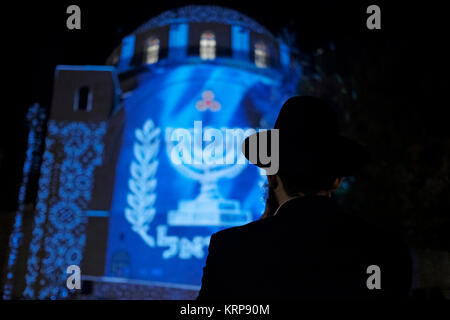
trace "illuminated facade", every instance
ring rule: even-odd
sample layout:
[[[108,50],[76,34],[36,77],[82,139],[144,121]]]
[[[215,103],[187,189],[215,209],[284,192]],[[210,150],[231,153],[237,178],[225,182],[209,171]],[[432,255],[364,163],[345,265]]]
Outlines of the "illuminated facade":
[[[193,139],[200,132],[200,143],[194,144],[193,153],[202,152],[208,147],[202,132],[210,127],[224,133],[228,128],[243,133],[222,151],[239,155],[241,141],[248,129],[271,128],[281,104],[295,92],[301,73],[287,46],[255,21],[233,10],[209,6],[189,6],[164,13],[150,20],[124,39],[107,60],[107,66],[59,66],[56,73],[52,107],[49,120],[31,240],[29,248],[23,295],[29,298],[66,298],[70,293],[65,286],[67,265],[81,265],[83,275],[144,280],[161,284],[190,286],[194,289],[199,286],[211,234],[223,228],[244,224],[258,218],[263,209],[261,184],[264,178],[254,166],[230,164],[212,165],[201,162],[194,165],[177,165],[171,134],[179,127],[193,133]],[[13,296],[12,289],[5,293],[6,298]],[[14,270],[14,261],[10,260],[10,269]]]

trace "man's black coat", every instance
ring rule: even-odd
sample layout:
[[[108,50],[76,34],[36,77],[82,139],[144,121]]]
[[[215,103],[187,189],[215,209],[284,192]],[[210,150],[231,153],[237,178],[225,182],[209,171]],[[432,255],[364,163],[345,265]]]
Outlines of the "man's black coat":
[[[315,299],[359,299],[391,297],[407,297],[411,282],[411,261],[409,251],[399,240],[377,229],[357,218],[349,216],[339,210],[333,199],[322,196],[293,198],[282,205],[275,216],[215,233],[211,238],[206,265],[203,270],[202,286],[197,299],[294,299],[298,298]],[[379,266],[381,289],[369,290],[366,283],[372,273],[367,273],[367,268],[372,265]]]

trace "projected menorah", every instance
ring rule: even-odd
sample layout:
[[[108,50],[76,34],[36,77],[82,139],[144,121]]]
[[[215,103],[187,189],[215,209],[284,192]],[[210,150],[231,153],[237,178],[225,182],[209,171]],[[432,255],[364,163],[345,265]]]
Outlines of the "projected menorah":
[[[167,221],[168,225],[177,226],[232,226],[245,224],[251,221],[251,213],[241,209],[239,200],[225,199],[219,191],[218,180],[225,178],[232,179],[241,173],[246,168],[246,163],[239,151],[245,135],[244,129],[206,129],[205,134],[210,130],[214,131],[214,141],[204,147],[202,141],[203,133],[197,133],[195,129],[180,129],[166,128],[166,149],[169,160],[174,169],[185,177],[198,181],[200,185],[200,192],[193,200],[181,200],[178,204],[178,209],[168,212]],[[241,130],[237,135],[236,130]]]

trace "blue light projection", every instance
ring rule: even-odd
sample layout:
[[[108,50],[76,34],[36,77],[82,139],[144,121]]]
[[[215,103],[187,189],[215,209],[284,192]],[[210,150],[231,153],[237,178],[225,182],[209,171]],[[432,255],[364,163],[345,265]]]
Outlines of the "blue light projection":
[[[49,121],[46,142],[46,149],[43,156],[32,238],[27,266],[26,285],[23,296],[27,298],[51,299],[68,297],[69,291],[65,286],[67,266],[80,264],[85,241],[85,227],[87,220],[85,211],[90,200],[94,169],[101,164],[101,156],[103,149],[103,138],[106,128],[106,122],[77,122],[55,121]],[[63,152],[55,152],[58,146],[63,146]],[[59,195],[50,198],[50,193]]]
[[[121,150],[116,170],[114,191],[110,215],[110,224],[105,275],[167,283],[199,286],[211,234],[221,229],[237,225],[241,225],[259,218],[263,210],[261,182],[265,179],[256,167],[227,165],[217,167],[203,166],[176,166],[170,152],[173,146],[169,138],[174,129],[181,128],[191,131],[195,129],[195,122],[200,120],[204,128],[213,128],[218,130],[235,129],[243,130],[265,128],[272,125],[286,94],[281,87],[280,78],[263,70],[254,70],[223,65],[214,61],[210,63],[188,64],[165,69],[163,73],[141,74],[137,80],[139,85],[125,100],[126,121]],[[232,149],[235,154],[240,154],[241,145],[238,139]],[[208,144],[203,142],[200,149],[206,149]]]

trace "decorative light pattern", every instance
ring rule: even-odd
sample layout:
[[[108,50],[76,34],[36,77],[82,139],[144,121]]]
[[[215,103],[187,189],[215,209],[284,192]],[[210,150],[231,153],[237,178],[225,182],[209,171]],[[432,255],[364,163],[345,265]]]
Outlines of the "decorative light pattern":
[[[33,171],[33,167],[37,167],[40,160],[39,153],[42,144],[43,124],[46,118],[45,109],[36,103],[29,110],[26,117],[30,127],[29,132],[27,148],[23,171],[23,180],[19,190],[18,206],[18,210],[15,216],[15,220],[9,242],[9,250],[10,248],[7,270],[7,278],[4,286],[3,299],[12,299],[13,281],[16,261],[19,249],[22,244],[23,236],[22,228],[24,211],[26,204],[27,191],[30,175]]]
[[[85,229],[87,218],[85,212],[90,201],[94,169],[101,164],[101,157],[103,149],[103,143],[102,139],[106,130],[106,122],[81,122],[49,121],[45,152],[43,158],[35,216],[26,277],[26,287],[23,295],[27,298],[52,299],[68,297],[69,291],[65,285],[67,265],[80,265],[86,238]]]

